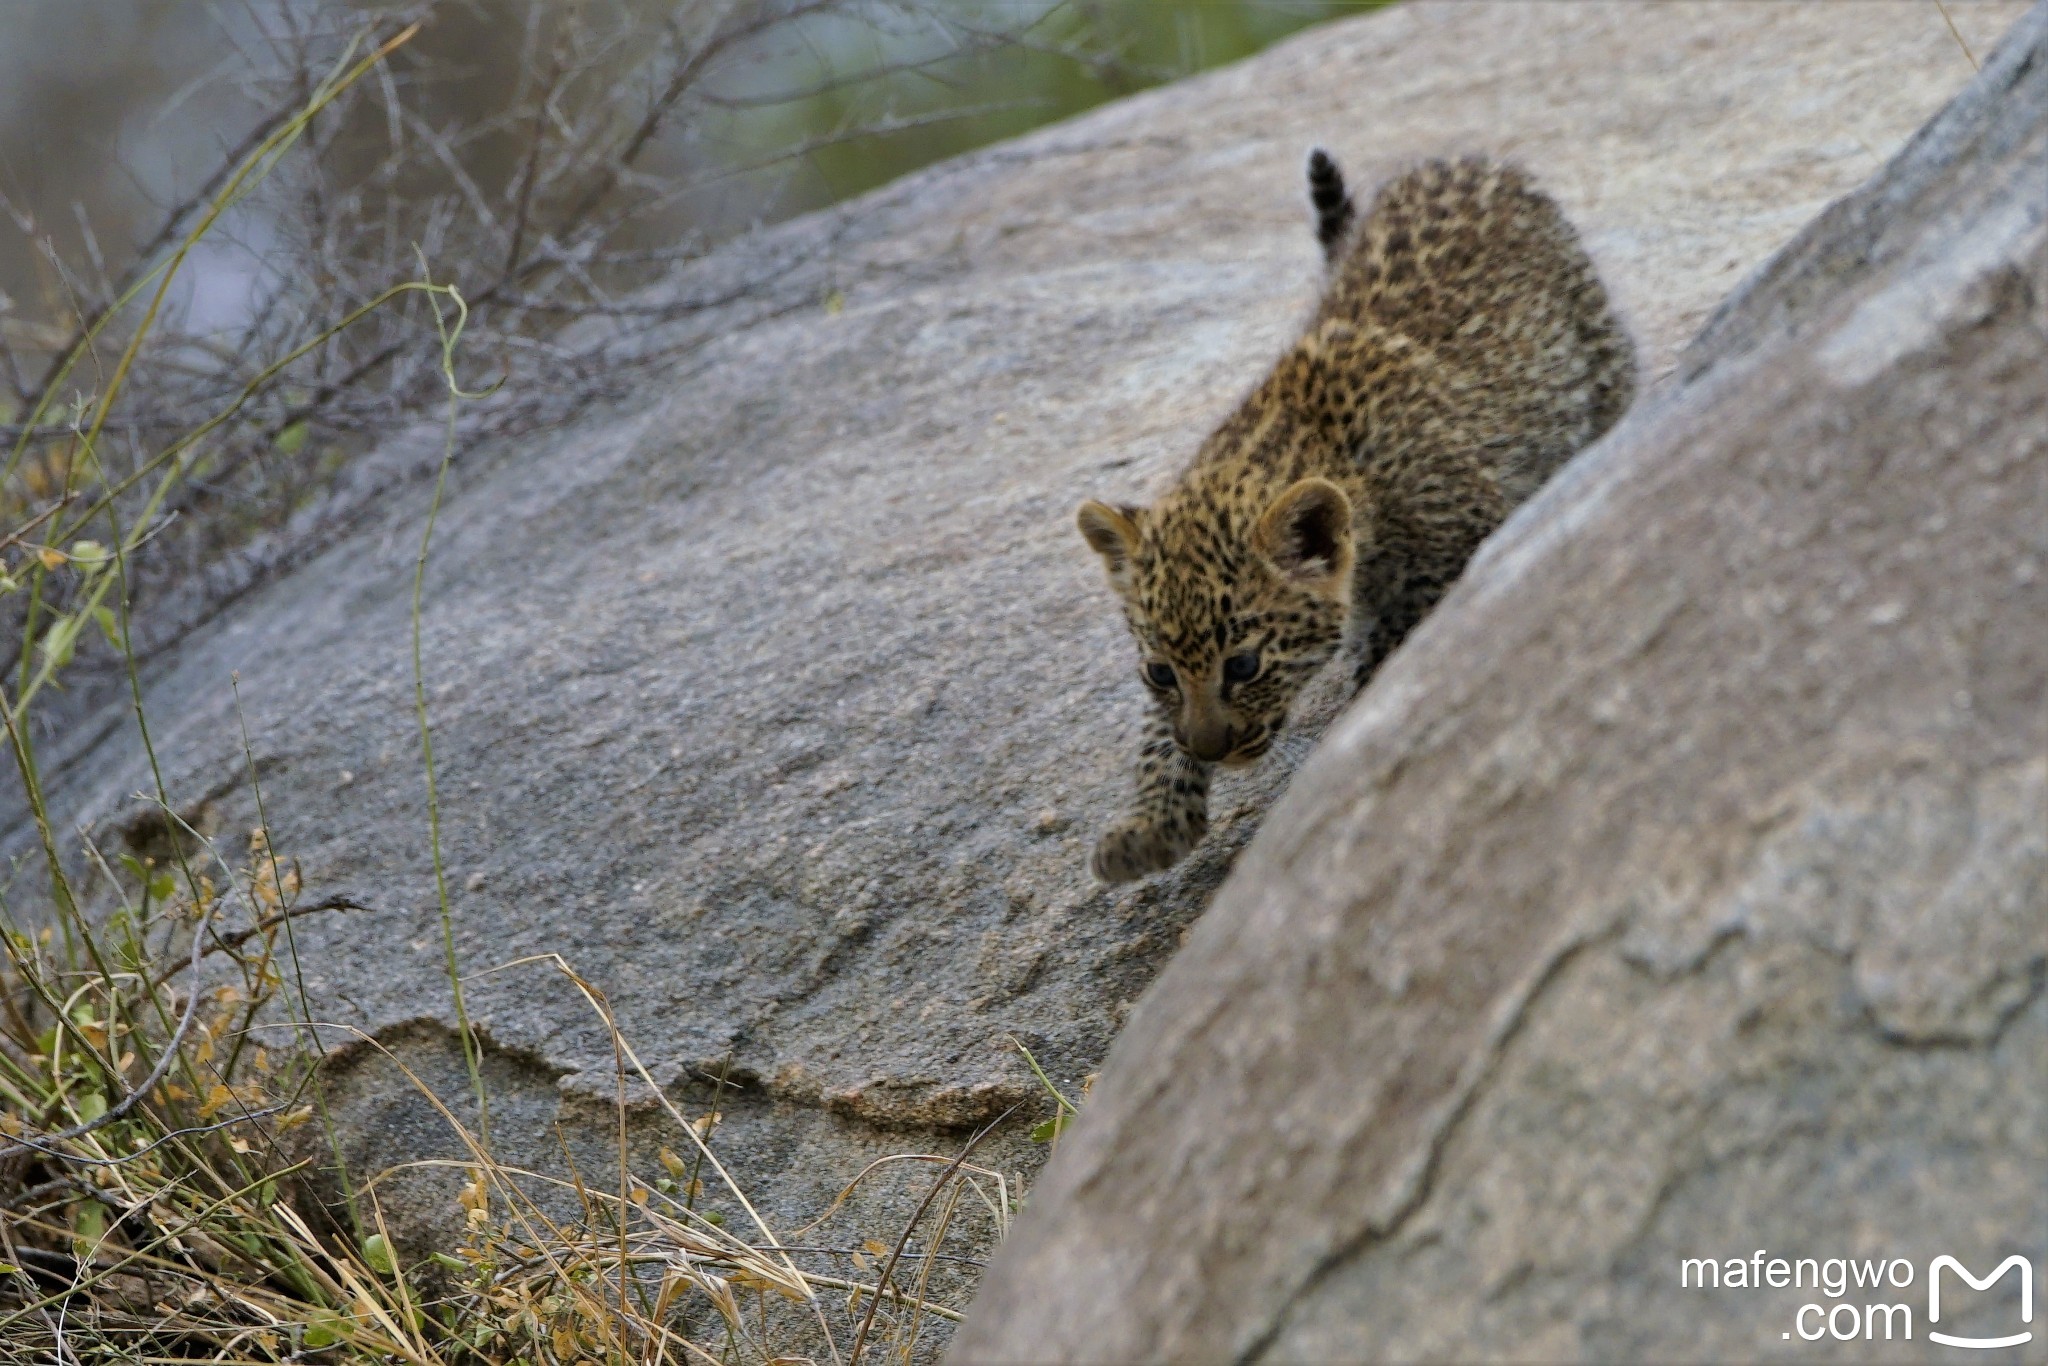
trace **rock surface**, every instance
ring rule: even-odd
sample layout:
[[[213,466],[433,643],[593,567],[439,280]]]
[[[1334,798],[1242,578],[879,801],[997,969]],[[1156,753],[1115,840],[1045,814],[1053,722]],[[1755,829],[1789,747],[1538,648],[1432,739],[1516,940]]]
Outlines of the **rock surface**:
[[[1683,1258],[1904,1257],[1922,1272],[1944,1252],[1983,1272],[2016,1251],[2048,1266],[2048,709],[2048,5],[2026,16],[1980,78],[1870,185],[1820,218],[1713,321],[1669,384],[1518,514],[1316,751],[1117,1043],[1089,1106],[988,1275],[953,1360],[1926,1360],[1927,1283],[1833,1300],[1815,1289],[1680,1289]],[[1913,1308],[1916,1340],[1808,1343],[1794,1335],[1800,1305],[1882,1301]],[[1996,1338],[2021,1328],[2010,1277],[2000,1296],[1948,1297],[1941,1331]]]
[[[424,644],[459,954],[468,971],[558,952],[607,992],[624,1031],[664,1084],[731,1067],[727,1153],[772,1212],[809,1214],[876,1152],[927,1147],[1037,1094],[1005,1036],[1023,1038],[1065,1086],[1098,1063],[1127,1008],[1178,944],[1311,736],[1218,794],[1219,833],[1181,870],[1131,891],[1091,885],[1085,851],[1121,801],[1140,699],[1121,625],[1069,518],[1078,499],[1152,489],[1259,374],[1313,297],[1317,263],[1299,184],[1303,149],[1324,141],[1363,183],[1418,155],[1479,149],[1518,155],[1565,203],[1638,331],[1653,380],[1731,286],[1830,200],[1866,178],[1972,71],[1931,5],[1826,6],[1414,4],[1314,31],[1253,60],[922,173],[863,200],[734,245],[674,286],[705,297],[743,295],[672,338],[674,357],[636,399],[555,431],[460,456],[427,573]],[[350,536],[155,659],[144,682],[173,798],[228,831],[254,816],[230,676],[234,671],[278,850],[302,861],[313,894],[348,893],[377,911],[307,919],[298,930],[315,1011],[446,1077],[449,1024],[409,670],[408,603],[427,490],[414,484]],[[531,965],[472,982],[506,1116],[500,1138],[552,1152],[551,1123],[611,1094],[611,1043],[577,993]],[[115,837],[146,779],[132,720],[120,705],[43,743],[57,819]],[[379,1063],[345,1074],[342,1123],[351,1151],[374,1164],[446,1145],[435,1118]],[[1419,653],[1401,677],[1466,697],[1483,679],[1441,651]],[[1993,4],[1952,7],[1980,56],[2019,10]],[[1013,1167],[1036,1151],[1007,1130],[986,1153]],[[1358,725],[1410,695],[1390,683]]]

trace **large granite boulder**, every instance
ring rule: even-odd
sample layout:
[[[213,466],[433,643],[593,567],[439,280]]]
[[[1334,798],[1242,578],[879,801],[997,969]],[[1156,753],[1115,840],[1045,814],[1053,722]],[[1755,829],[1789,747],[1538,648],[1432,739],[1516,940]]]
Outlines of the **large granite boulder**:
[[[1670,383],[1515,516],[1424,627],[1326,736],[1118,1041],[1086,1112],[992,1267],[954,1360],[1926,1360],[1928,1330],[1991,1339],[2025,1331],[2014,1275],[1994,1298],[1949,1277],[1939,1325],[1929,1323],[1931,1262],[1947,1253],[1982,1274],[2017,1252],[2048,1268],[2048,603],[2048,5],[2025,17],[1979,78],[1871,183],[1823,215],[1713,319]],[[1774,1258],[1906,1259],[1881,1289],[1699,1288],[1696,1258],[1753,1287]],[[1861,1305],[1903,1303],[1915,1337],[1893,1314],[1873,1336]]]
[[[1085,871],[1091,836],[1120,806],[1140,699],[1122,626],[1070,519],[1078,500],[1153,488],[1260,373],[1314,297],[1318,265],[1301,192],[1302,152],[1323,141],[1365,182],[1416,156],[1477,149],[1518,155],[1567,205],[1638,331],[1653,382],[1724,294],[1826,203],[1861,181],[1971,76],[1970,60],[1931,5],[1857,6],[1412,4],[1310,32],[1255,59],[921,173],[857,202],[735,243],[672,285],[712,305],[675,331],[633,395],[562,428],[461,452],[426,577],[424,644],[458,952],[468,972],[557,952],[606,992],[623,1030],[665,1085],[729,1075],[725,1153],[773,1219],[809,1218],[873,1155],[937,1147],[1038,1093],[1006,1036],[1022,1039],[1067,1087],[1098,1064],[1125,1015],[1191,925],[1314,732],[1220,792],[1216,833],[1187,865],[1136,889],[1103,889]],[[172,795],[200,822],[228,832],[254,819],[233,672],[279,851],[303,862],[311,895],[347,895],[375,910],[306,918],[297,934],[315,1014],[379,1040],[460,1105],[466,1089],[450,1031],[409,666],[409,593],[428,484],[413,478],[332,545],[151,658],[144,687]],[[610,1039],[578,994],[539,965],[474,977],[470,1000],[489,1046],[496,1137],[508,1158],[554,1161],[556,1127],[599,1132],[614,1073]],[[147,783],[133,721],[122,699],[42,742],[57,823],[151,838],[128,795]],[[386,1062],[338,1030],[334,1089],[345,1147],[365,1167],[449,1147],[441,1122]],[[1454,699],[1484,688],[1504,656],[1419,648],[1345,736],[1423,688]],[[1985,53],[2018,7],[1954,6],[1963,38]],[[1521,522],[1576,541],[1585,480]],[[394,443],[362,477],[432,468],[436,436]],[[1018,1123],[991,1138],[983,1159],[1014,1170],[1035,1160]],[[1550,762],[1542,749],[1502,777],[1501,802]],[[1524,693],[1545,696],[1549,656],[1529,653]],[[1487,928],[1503,955],[1547,930]],[[33,847],[20,809],[7,807],[10,848]],[[1288,838],[1324,829],[1295,805]],[[411,1213],[455,1210],[434,1187]],[[1927,619],[1915,600],[1888,641]],[[1697,687],[1723,675],[1688,655]]]

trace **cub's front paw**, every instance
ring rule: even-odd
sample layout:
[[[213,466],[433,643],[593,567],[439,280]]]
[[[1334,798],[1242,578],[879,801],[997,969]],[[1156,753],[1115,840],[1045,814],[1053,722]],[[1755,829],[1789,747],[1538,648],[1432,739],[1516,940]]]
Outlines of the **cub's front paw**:
[[[1091,860],[1091,869],[1098,879],[1111,883],[1128,882],[1169,867],[1187,853],[1201,837],[1201,829],[1183,832],[1158,825],[1127,820],[1114,825],[1098,842]]]

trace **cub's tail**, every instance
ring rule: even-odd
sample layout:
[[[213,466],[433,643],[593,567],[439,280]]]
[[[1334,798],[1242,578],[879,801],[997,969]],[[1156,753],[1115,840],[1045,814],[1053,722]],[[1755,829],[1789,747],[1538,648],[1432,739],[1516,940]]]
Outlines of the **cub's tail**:
[[[1355,216],[1354,206],[1341,172],[1333,159],[1322,148],[1314,148],[1309,155],[1306,172],[1311,203],[1314,213],[1316,235],[1328,264],[1335,264]]]

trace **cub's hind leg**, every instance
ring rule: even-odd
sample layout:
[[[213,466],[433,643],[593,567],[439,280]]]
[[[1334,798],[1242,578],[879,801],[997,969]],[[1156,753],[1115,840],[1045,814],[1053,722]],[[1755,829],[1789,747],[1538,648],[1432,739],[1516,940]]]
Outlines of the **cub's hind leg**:
[[[1130,813],[1111,827],[1097,843],[1090,866],[1096,876],[1106,882],[1128,882],[1171,866],[1200,842],[1207,830],[1207,801],[1213,765],[1190,757],[1174,742],[1166,718],[1156,713],[1149,716],[1138,763],[1136,800]]]

